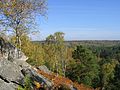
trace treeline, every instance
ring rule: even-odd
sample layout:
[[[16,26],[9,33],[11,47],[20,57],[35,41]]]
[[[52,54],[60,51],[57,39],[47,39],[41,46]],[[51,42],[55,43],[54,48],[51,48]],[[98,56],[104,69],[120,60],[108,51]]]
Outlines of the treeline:
[[[52,35],[49,35],[46,39],[44,43],[34,42],[33,42],[25,35],[21,38],[22,44],[22,50],[29,58],[27,62],[34,66],[46,65],[50,70],[60,75],[67,77],[73,81],[81,84],[82,83],[88,86],[90,86],[94,88],[99,88],[102,90],[119,90],[120,70],[120,45],[118,44],[110,46],[112,45],[95,45],[73,44],[69,45],[64,42],[64,33],[60,32],[57,32]],[[11,37],[11,42],[15,43],[15,37]]]

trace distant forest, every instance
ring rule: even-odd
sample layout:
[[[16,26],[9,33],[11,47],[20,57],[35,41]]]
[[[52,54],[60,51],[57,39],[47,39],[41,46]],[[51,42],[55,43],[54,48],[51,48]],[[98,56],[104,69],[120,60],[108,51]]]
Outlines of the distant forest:
[[[120,83],[120,41],[118,40],[89,40],[71,41],[56,41],[49,39],[48,41],[47,37],[45,41],[33,41],[32,43],[40,45],[41,45],[44,49],[46,45],[51,45],[49,49],[47,49],[46,54],[52,54],[50,55],[49,59],[45,59],[50,62],[51,60],[55,61],[51,56],[53,54],[53,56],[58,53],[60,55],[57,55],[58,65],[61,64],[58,70],[53,70],[53,71],[65,76],[74,81],[79,83],[80,84],[82,83],[88,86],[90,86],[94,88],[98,88],[101,90],[119,90],[120,86],[119,81]],[[55,47],[58,42],[58,48],[60,45],[60,48],[55,49],[56,50],[56,53],[53,53],[54,52],[53,46],[55,48]],[[62,54],[60,50],[64,50],[62,52]],[[61,61],[63,58],[63,62]],[[63,38],[62,40],[64,40]],[[61,70],[60,68],[61,66]],[[52,64],[53,66],[53,63]],[[49,68],[49,65],[48,66]]]
[[[67,45],[85,45],[92,46],[90,45],[95,46],[113,46],[120,45],[120,40],[66,40],[63,42]],[[39,44],[45,43],[45,40],[41,41],[31,41],[34,43],[41,43]]]

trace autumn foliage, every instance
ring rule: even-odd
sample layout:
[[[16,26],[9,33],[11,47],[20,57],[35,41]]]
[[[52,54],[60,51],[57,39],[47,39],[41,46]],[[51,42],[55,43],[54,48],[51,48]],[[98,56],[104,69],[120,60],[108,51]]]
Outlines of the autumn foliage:
[[[54,88],[58,87],[58,88],[62,85],[64,85],[68,87],[70,87],[72,85],[78,90],[95,90],[93,88],[85,86],[86,85],[75,83],[77,82],[73,82],[69,79],[65,77],[60,76],[54,73],[50,73],[50,74],[43,72],[45,71],[37,70],[37,72],[50,80],[54,83],[54,87],[53,85]]]

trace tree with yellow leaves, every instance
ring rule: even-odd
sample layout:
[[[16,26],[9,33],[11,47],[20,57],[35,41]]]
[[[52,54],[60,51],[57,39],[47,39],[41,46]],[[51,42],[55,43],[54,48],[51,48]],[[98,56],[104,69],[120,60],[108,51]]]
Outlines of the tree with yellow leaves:
[[[1,23],[2,27],[6,27],[9,28],[6,30],[9,30],[13,32],[15,34],[16,38],[16,45],[20,50],[21,48],[21,39],[22,35],[25,35],[23,34],[28,33],[35,23],[35,17],[36,15],[40,15],[45,16],[46,14],[46,9],[47,11],[46,4],[47,6],[46,1],[47,0],[0,0],[0,25]],[[19,51],[18,53],[18,58],[19,56]]]

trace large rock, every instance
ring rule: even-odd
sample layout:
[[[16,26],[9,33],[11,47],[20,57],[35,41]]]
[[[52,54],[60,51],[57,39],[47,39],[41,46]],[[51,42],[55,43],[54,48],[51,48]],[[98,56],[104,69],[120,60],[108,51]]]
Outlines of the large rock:
[[[23,52],[22,52],[13,45],[10,43],[3,40],[5,39],[0,38],[0,53],[1,51],[0,60],[0,90],[15,90],[17,89],[19,85],[24,86],[25,84],[24,79],[28,74],[29,76],[33,82],[36,81],[40,83],[44,83],[47,87],[52,87],[53,83],[43,76],[36,71],[38,69],[33,69],[31,65],[30,65],[26,62],[25,62],[28,58],[25,56]],[[39,69],[45,72],[50,73],[50,71],[48,70],[46,66],[40,66]],[[19,51],[19,56],[18,54]]]
[[[24,77],[21,72],[21,68],[17,65],[12,62],[9,61],[5,59],[1,59],[3,60],[0,60],[0,76],[5,79],[9,82],[14,81],[19,83],[19,80],[20,82],[23,77],[24,79]]]
[[[31,68],[31,65],[24,61],[20,60],[14,60],[13,63],[14,63],[22,68],[22,69],[27,68]]]
[[[36,81],[40,83],[44,83],[48,88],[51,88],[53,85],[53,83],[45,77],[37,72],[35,69],[31,68],[32,69],[23,69],[22,72],[25,76],[27,75],[28,76],[34,81]]]
[[[25,61],[29,58],[25,56],[23,52],[22,52],[13,45],[11,43],[7,42],[6,44],[5,42],[5,48],[4,46],[5,53],[4,54],[6,57],[7,58],[10,60],[18,60]]]
[[[39,65],[38,69],[45,72],[46,73],[50,74],[52,72],[44,65],[40,66]]]
[[[19,85],[15,85],[14,83],[8,83],[1,79],[0,80],[0,90],[16,90],[18,86]]]
[[[18,49],[12,44],[6,41],[1,37],[0,38],[0,53],[3,55],[0,55],[7,59],[12,60],[18,60],[25,61],[29,58],[25,56],[23,52],[22,52]]]

